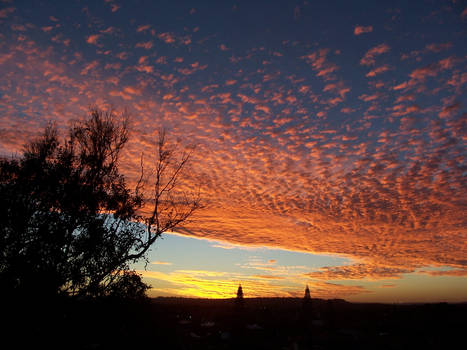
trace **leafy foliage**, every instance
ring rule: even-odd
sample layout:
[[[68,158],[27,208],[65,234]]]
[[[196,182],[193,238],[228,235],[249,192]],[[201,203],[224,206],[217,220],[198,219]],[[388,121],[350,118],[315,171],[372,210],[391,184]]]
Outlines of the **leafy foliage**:
[[[142,195],[142,176],[133,192],[129,189],[118,167],[121,150],[128,140],[128,118],[122,117],[119,121],[114,112],[93,109],[88,120],[76,123],[70,128],[68,136],[61,143],[54,125],[47,127],[42,137],[28,144],[21,159],[0,159],[0,281],[4,293],[20,295],[30,293],[43,296],[71,295],[76,296],[127,295],[133,297],[142,296],[148,288],[135,273],[129,270],[130,264],[144,257],[148,249],[162,233],[177,226],[187,219],[200,204],[197,200],[182,204],[189,209],[179,210],[179,199],[171,203],[162,199],[176,189],[176,181],[188,158],[184,156],[182,164],[177,163],[179,170],[168,177],[168,183],[162,183],[172,165],[172,158],[162,151],[159,158],[155,190],[152,198],[146,198],[155,206],[148,218],[143,218],[136,213],[146,203]],[[165,147],[165,139],[158,143],[160,149]]]

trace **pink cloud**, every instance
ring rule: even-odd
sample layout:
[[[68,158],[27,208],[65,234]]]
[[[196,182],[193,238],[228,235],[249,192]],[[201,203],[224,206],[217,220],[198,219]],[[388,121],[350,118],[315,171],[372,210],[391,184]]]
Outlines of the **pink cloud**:
[[[378,67],[372,70],[366,74],[366,77],[375,77],[375,76],[385,72],[389,70],[389,66],[385,65]]]
[[[98,44],[98,40],[100,36],[99,34],[93,34],[95,35],[91,35],[87,37],[86,42],[89,44],[97,45]]]
[[[428,77],[433,77],[437,75],[439,71],[439,66],[436,64],[432,64],[427,66],[413,70],[410,74],[410,78],[417,80],[424,80]]]
[[[151,49],[153,47],[153,43],[152,41],[149,41],[145,42],[140,42],[135,44],[135,48],[143,48],[147,50]]]
[[[311,64],[312,68],[317,72],[316,76],[322,77],[326,80],[331,80],[335,77],[331,74],[340,68],[336,65],[331,63],[327,60],[327,56],[329,52],[329,49],[319,49],[318,51],[301,57],[300,58],[305,60],[307,63]]]
[[[373,31],[373,27],[371,26],[360,26],[356,25],[354,29],[354,35],[358,35],[357,36],[365,33],[369,33]]]
[[[393,87],[393,90],[398,90],[405,89],[408,85],[408,83],[407,82],[403,82],[403,83],[397,85]]]
[[[171,33],[165,32],[167,33],[160,33],[157,37],[163,41],[168,44],[175,43],[175,36]]]
[[[13,8],[15,7],[8,7],[6,8],[5,8],[1,10],[0,11],[0,18],[6,18],[17,9]]]
[[[360,99],[365,102],[370,102],[378,99],[380,95],[376,94],[371,95],[363,94],[359,96],[359,100]]]
[[[379,55],[383,54],[389,51],[390,47],[386,44],[383,43],[375,47],[374,47],[365,53],[364,57],[360,60],[360,64],[363,65],[374,65],[375,63],[375,57]]]
[[[137,27],[137,32],[143,32],[151,28],[151,25],[141,25]]]
[[[460,108],[461,104],[458,102],[457,102],[450,105],[443,107],[441,112],[439,113],[439,117],[442,118],[446,118],[458,112]]]
[[[450,49],[452,46],[452,44],[448,42],[449,43],[433,44],[426,45],[426,50],[437,53],[442,51]]]
[[[147,73],[153,73],[154,69],[154,67],[153,66],[145,65],[139,65],[135,67],[137,71]]]
[[[355,265],[328,267],[324,267],[317,271],[308,273],[305,276],[316,279],[333,280],[342,280],[361,279],[363,278],[373,280],[393,278],[400,278],[402,273],[412,272],[414,270],[412,269],[397,267],[378,266],[365,264],[353,264]]]
[[[93,61],[88,64],[82,69],[80,74],[83,75],[87,75],[89,71],[97,67],[99,63],[95,60],[96,61]]]

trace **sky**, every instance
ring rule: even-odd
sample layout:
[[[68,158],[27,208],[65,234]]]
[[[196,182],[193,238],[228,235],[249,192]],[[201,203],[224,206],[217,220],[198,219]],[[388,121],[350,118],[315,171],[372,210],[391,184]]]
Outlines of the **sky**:
[[[0,1],[0,156],[18,156],[25,142],[38,135],[51,120],[64,132],[72,120],[86,116],[91,105],[131,114],[131,136],[119,165],[131,186],[138,178],[141,153],[149,164],[153,158],[158,129],[166,128],[171,141],[196,147],[183,189],[199,189],[204,205],[187,224],[158,241],[148,256],[148,262],[133,266],[152,287],[150,296],[233,297],[240,282],[246,296],[303,296],[307,283],[312,296],[363,302],[467,301],[467,183],[466,178],[467,104],[467,5],[465,1],[136,1],[110,0],[83,1]]]

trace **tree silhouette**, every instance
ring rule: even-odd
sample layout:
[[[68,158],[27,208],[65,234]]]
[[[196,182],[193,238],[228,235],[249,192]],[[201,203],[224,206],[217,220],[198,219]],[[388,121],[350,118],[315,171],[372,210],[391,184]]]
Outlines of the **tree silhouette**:
[[[0,282],[2,293],[8,296],[33,295],[53,297],[59,295],[77,296],[126,295],[133,297],[144,294],[148,286],[143,283],[140,277],[130,270],[130,264],[144,257],[150,247],[162,233],[173,229],[186,221],[199,206],[199,196],[183,193],[177,186],[192,152],[179,152],[178,148],[168,146],[165,132],[161,132],[157,144],[154,178],[145,178],[141,167],[141,177],[133,191],[129,189],[124,177],[119,171],[119,156],[128,139],[128,119],[125,115],[120,118],[112,111],[92,109],[88,120],[74,123],[64,141],[60,142],[56,127],[49,125],[45,130],[43,136],[27,145],[20,159],[0,159]],[[153,188],[152,195],[146,195],[144,184],[152,181]],[[151,205],[150,216],[144,217],[137,211]]]

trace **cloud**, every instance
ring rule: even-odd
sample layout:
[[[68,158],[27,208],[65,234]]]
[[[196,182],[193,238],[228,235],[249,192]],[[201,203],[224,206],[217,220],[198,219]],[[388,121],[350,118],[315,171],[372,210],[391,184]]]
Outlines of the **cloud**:
[[[286,278],[281,276],[267,275],[252,275],[253,278],[267,279],[271,279],[282,280]]]
[[[351,280],[355,279],[360,280],[360,279],[375,280],[393,278],[401,278],[402,273],[409,273],[415,270],[401,267],[394,267],[369,265],[365,264],[355,264],[353,265],[329,267],[324,267],[314,272],[306,273],[305,275],[310,278],[328,280]]]
[[[355,34],[357,36],[365,33],[369,33],[373,31],[373,27],[371,25],[369,26],[360,26],[358,25],[354,27],[354,36]]]
[[[245,297],[303,297],[305,279],[297,280],[295,275],[291,278],[286,276],[262,275],[252,275],[199,270],[176,270],[171,272],[145,271],[137,271],[152,287],[148,294],[152,296],[157,296],[162,294],[177,295],[187,297],[220,298],[231,298],[235,297],[238,286],[241,283]],[[362,286],[351,286],[334,283],[309,281],[310,292],[313,297],[326,298],[343,298],[355,295],[370,292]],[[161,289],[159,286],[165,286]]]
[[[140,42],[135,44],[135,48],[143,48],[147,50],[151,49],[153,46],[153,42],[151,41],[148,41],[144,42]]]
[[[434,43],[426,45],[426,50],[429,51],[437,53],[450,49],[452,47],[452,43],[448,42],[446,43],[434,44]]]
[[[359,95],[359,100],[360,99],[365,102],[369,102],[377,100],[380,96],[379,94],[375,94],[371,95],[364,94],[360,96]]]
[[[137,32],[144,32],[151,28],[151,25],[147,24],[148,25],[141,25],[137,27]]]
[[[439,71],[439,65],[435,64],[431,64],[414,70],[409,75],[411,79],[418,80],[424,80],[428,77],[433,77],[437,75]]]
[[[360,64],[365,66],[374,65],[375,63],[375,57],[388,52],[390,48],[387,44],[383,43],[374,47],[365,53],[365,54],[360,61]]]
[[[352,57],[339,42],[323,47],[319,41],[310,45],[289,39],[272,46],[267,41],[254,47],[234,44],[225,37],[204,38],[203,29],[175,32],[174,28],[158,25],[158,39],[170,43],[155,51],[154,42],[134,37],[149,34],[155,24],[134,24],[129,31],[104,18],[99,23],[90,22],[89,44],[100,45],[92,55],[77,45],[63,46],[64,40],[82,37],[82,29],[62,23],[49,32],[63,37],[45,42],[35,39],[26,23],[18,22],[26,31],[14,31],[10,24],[4,27],[7,39],[0,49],[0,68],[3,83],[0,87],[0,154],[20,154],[23,144],[54,118],[63,130],[72,118],[85,114],[89,105],[127,107],[133,116],[132,135],[121,159],[121,166],[131,188],[137,179],[141,152],[149,160],[153,156],[154,136],[158,126],[167,125],[173,138],[198,145],[188,177],[181,185],[187,189],[200,187],[205,206],[181,232],[187,235],[223,242],[214,244],[223,248],[267,247],[317,253],[342,254],[364,264],[345,268],[311,271],[318,282],[324,277],[362,279],[393,278],[426,266],[449,266],[455,269],[465,269],[465,194],[467,189],[464,177],[466,130],[462,93],[466,83],[465,57],[446,54],[458,49],[459,42],[442,31],[436,44],[421,38],[409,60],[383,55],[399,45],[393,39],[376,46],[368,42],[368,52],[355,50],[365,71],[354,68]],[[300,271],[301,276],[310,271],[264,262],[251,261],[240,268],[249,273],[285,277],[292,271]],[[118,40],[100,40],[111,26],[119,36]],[[212,61],[222,42],[231,50]],[[47,24],[37,21],[35,27],[44,38],[50,38],[40,28]],[[182,46],[190,41],[187,32],[194,34],[190,47]],[[284,287],[281,295],[294,292]],[[269,279],[269,283],[291,280]],[[237,280],[229,286],[235,291]],[[200,292],[192,286],[190,293]]]
[[[116,4],[111,4],[111,11],[114,12],[118,11],[121,7],[120,5]]]
[[[216,242],[210,246],[217,248],[228,250],[236,249],[247,250],[255,250],[260,249],[259,247],[249,246],[237,244],[233,244],[228,242]]]
[[[420,274],[425,274],[431,276],[446,276],[463,277],[467,276],[467,269],[450,269],[446,270],[421,270],[417,272]]]
[[[378,67],[372,70],[366,74],[366,77],[375,77],[375,76],[385,72],[389,70],[390,69],[389,66],[385,65]]]
[[[89,44],[98,45],[98,41],[100,37],[100,35],[98,34],[95,34],[88,36],[86,40],[87,43]]]
[[[94,69],[95,68],[99,65],[99,62],[96,60],[89,63],[82,69],[80,74],[83,75],[87,75],[89,71]]]
[[[344,285],[331,283],[327,282],[318,282],[310,284],[310,293],[312,297],[317,298],[324,298],[328,299],[343,298],[348,297],[354,295],[365,293],[372,293],[363,286]]]
[[[288,295],[282,288],[276,285],[271,285],[271,279],[259,279],[254,277],[210,271],[186,271],[179,270],[167,273],[152,271],[137,271],[155,287],[162,281],[166,283],[164,291],[174,295],[178,295],[186,297],[225,298],[234,298],[239,284],[241,281],[245,297],[281,296]],[[155,292],[155,295],[158,295],[157,291],[153,291],[149,290],[149,295]]]
[[[0,18],[6,18],[16,10],[16,8],[14,7],[7,7],[1,10],[0,11]]]
[[[316,52],[311,53],[306,55],[299,58],[304,59],[308,63],[309,63],[316,72],[316,76],[321,77],[326,80],[330,80],[334,79],[333,73],[339,69],[337,65],[332,63],[327,60],[327,56],[331,50],[327,49],[321,49]]]
[[[175,43],[176,41],[175,37],[172,33],[166,32],[164,33],[162,33],[158,34],[158,38],[162,40],[163,41],[168,44]]]
[[[408,85],[408,83],[407,82],[403,82],[403,83],[397,85],[393,87],[393,90],[398,90],[405,89]]]
[[[151,262],[151,264],[158,265],[172,265],[172,263],[170,262],[158,261],[155,261]]]

